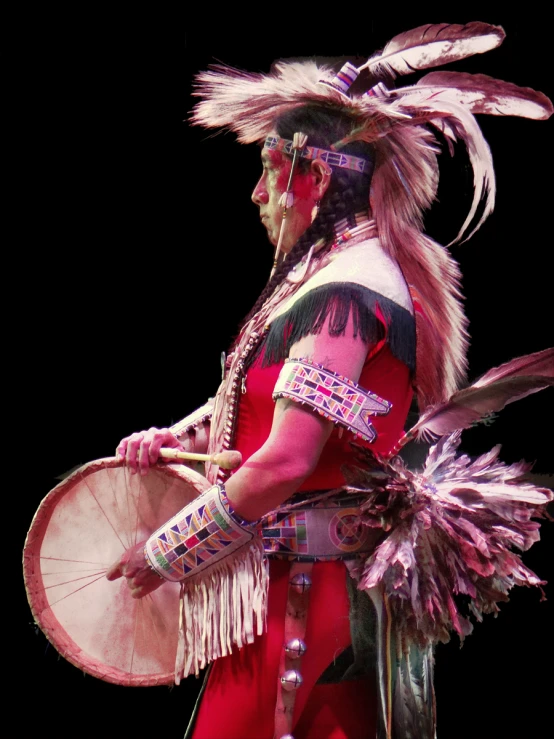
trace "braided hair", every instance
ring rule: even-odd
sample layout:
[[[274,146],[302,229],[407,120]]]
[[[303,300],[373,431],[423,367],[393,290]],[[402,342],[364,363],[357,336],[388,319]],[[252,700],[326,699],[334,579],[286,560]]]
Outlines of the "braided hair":
[[[341,168],[332,168],[330,184],[321,201],[317,217],[292,248],[286,259],[282,261],[268,282],[251,310],[244,320],[243,325],[248,322],[270,296],[294,266],[304,257],[315,242],[321,239],[325,241],[324,249],[329,249],[335,237],[334,224],[345,218],[349,226],[355,226],[355,214],[368,209],[371,171],[363,173]],[[276,120],[274,127],[278,135],[282,138],[292,140],[294,133],[299,131],[306,134],[308,145],[327,149],[351,134],[357,123],[356,117],[342,109],[315,104],[309,104],[286,113]],[[372,145],[362,141],[353,141],[340,148],[344,153],[364,158],[372,163],[374,159],[374,153]],[[306,172],[310,166],[310,160],[299,158],[298,167],[301,172]]]

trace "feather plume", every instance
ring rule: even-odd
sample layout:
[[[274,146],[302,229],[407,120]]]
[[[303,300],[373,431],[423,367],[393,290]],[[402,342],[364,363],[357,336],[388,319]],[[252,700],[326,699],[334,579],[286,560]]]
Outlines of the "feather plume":
[[[365,140],[373,140],[388,130],[389,122],[398,119],[406,120],[406,114],[387,105],[387,101],[379,98],[366,99],[361,105],[361,97],[349,98],[329,85],[320,83],[332,81],[335,73],[329,66],[318,66],[315,62],[276,62],[270,74],[253,74],[223,65],[213,65],[208,71],[197,74],[193,96],[201,98],[192,111],[191,124],[210,128],[224,128],[234,131],[241,143],[253,143],[265,137],[272,129],[276,119],[288,111],[302,105],[319,103],[328,107],[334,106],[354,116],[364,115],[364,119],[360,122],[364,130],[361,137]]]
[[[504,41],[505,33],[501,27],[479,22],[473,22],[464,25],[456,24],[427,24],[395,36],[381,51],[371,57],[358,70],[366,68],[375,76],[386,74],[394,76],[409,74],[415,71],[442,65],[494,49]]]
[[[551,116],[554,110],[552,103],[546,95],[527,87],[523,87],[482,74],[474,74],[450,71],[430,72],[423,77],[413,86],[393,90],[394,95],[402,96],[412,94],[418,94],[424,99],[445,96],[450,100],[469,109],[472,114],[484,114],[504,116],[517,116],[537,120],[546,120]]]
[[[222,65],[216,65],[196,76],[194,95],[203,99],[194,107],[191,123],[209,128],[226,127],[236,132],[241,143],[253,143],[267,135],[278,117],[289,110],[302,104],[315,103],[344,106],[345,96],[329,86],[319,84],[320,79],[331,81],[335,75],[332,69],[317,66],[315,62],[295,63],[280,62],[275,64],[271,74],[253,74]]]
[[[414,438],[428,440],[449,434],[458,429],[468,428],[476,422],[491,414],[500,410],[508,404],[550,386],[554,386],[554,347],[517,358],[489,371],[471,385],[454,394],[447,402],[427,409],[418,421],[406,434],[407,440]]]

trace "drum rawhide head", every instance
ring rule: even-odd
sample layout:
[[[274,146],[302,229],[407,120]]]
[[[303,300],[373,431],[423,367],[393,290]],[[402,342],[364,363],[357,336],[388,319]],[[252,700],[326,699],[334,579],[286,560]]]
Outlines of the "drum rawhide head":
[[[38,508],[28,533],[24,549],[24,578],[29,602],[35,621],[59,653],[76,667],[93,676],[112,683],[128,686],[151,686],[173,683],[179,619],[179,583],[168,583],[143,599],[132,599],[124,577],[110,583],[105,577],[106,570],[129,547],[149,537],[152,532],[208,487],[209,483],[202,475],[182,465],[162,464],[153,467],[146,476],[132,475],[115,457],[90,462],[77,470],[48,493]]]

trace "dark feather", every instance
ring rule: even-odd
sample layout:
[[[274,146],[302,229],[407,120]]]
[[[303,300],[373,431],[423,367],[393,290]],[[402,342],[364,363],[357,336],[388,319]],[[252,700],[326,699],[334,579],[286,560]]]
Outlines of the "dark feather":
[[[416,644],[404,645],[401,655],[396,659],[396,669],[394,674],[393,699],[393,735],[407,739],[431,739],[435,738],[434,705],[434,693],[432,684],[433,656],[432,648],[419,648]],[[395,641],[399,641],[400,633]]]

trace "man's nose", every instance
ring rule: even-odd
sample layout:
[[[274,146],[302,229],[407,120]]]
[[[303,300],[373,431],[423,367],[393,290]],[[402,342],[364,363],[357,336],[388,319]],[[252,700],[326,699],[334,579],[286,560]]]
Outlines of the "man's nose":
[[[269,199],[267,191],[264,185],[261,177],[253,190],[251,198],[254,203],[258,206],[265,204],[267,204]]]

